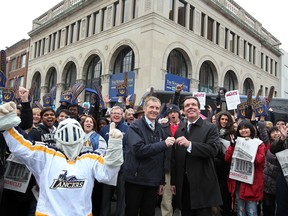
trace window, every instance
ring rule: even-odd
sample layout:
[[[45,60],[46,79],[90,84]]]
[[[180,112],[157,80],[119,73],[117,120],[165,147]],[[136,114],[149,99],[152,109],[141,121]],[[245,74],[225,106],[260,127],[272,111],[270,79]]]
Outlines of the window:
[[[273,74],[273,59],[270,59],[270,74]]]
[[[134,0],[133,3],[133,19],[138,17],[139,15],[138,16],[139,10],[139,0]]]
[[[51,71],[48,82],[48,92],[50,92],[50,91],[57,83],[57,75],[56,70],[54,67]]]
[[[180,1],[179,0],[178,7],[178,24],[179,24],[185,27],[185,23],[186,11],[186,4],[184,2]]]
[[[38,101],[40,100],[41,86],[40,87],[41,83],[41,77],[39,72],[37,72],[34,76],[32,80],[33,80],[33,86],[35,83],[35,88],[33,96],[33,102]]]
[[[41,49],[42,45],[41,47],[42,40],[40,40],[38,41],[37,54],[38,58],[41,54]]]
[[[68,67],[65,80],[66,84],[65,82],[65,90],[69,89],[68,88],[76,83],[76,67],[74,63],[73,63]]]
[[[51,42],[52,36],[53,35],[49,35],[48,46],[48,52],[52,51],[51,50],[51,44],[52,40]],[[41,47],[41,41],[38,42],[40,42],[39,46]],[[40,53],[40,48],[39,50],[39,52],[38,57]]]
[[[169,9],[169,19],[172,20],[174,19],[174,0],[170,0]]]
[[[101,79],[102,67],[102,63],[99,57],[97,56],[93,58],[89,64],[88,69],[86,75],[86,83],[85,83],[87,88],[90,88],[95,89],[94,85],[99,86],[101,86]],[[90,93],[86,92],[85,97],[86,102],[90,97]]]
[[[89,32],[91,19],[91,15],[89,15],[88,17],[87,15],[86,26],[86,32],[85,36],[88,37],[89,37]]]
[[[226,74],[224,80],[224,88],[228,90],[228,91],[233,90],[235,90],[236,89],[234,77],[235,77],[235,75],[233,71],[229,70]]]
[[[261,64],[261,69],[263,69],[263,65],[264,55],[265,54],[261,53],[261,60],[260,58]]]
[[[97,13],[94,13],[94,25],[93,34],[97,34],[100,30],[98,21],[100,17],[99,12],[95,12]]]
[[[118,55],[115,62],[113,74],[115,74],[132,71],[134,70],[134,54],[133,50],[129,47],[126,47],[128,48],[123,49]]]
[[[230,31],[229,36],[230,50],[230,51],[234,53],[235,49],[234,45],[235,43],[234,44],[235,40],[235,34],[234,33]]]
[[[217,22],[216,27],[216,44],[219,45],[220,39],[219,35],[220,27],[220,23]]]
[[[202,12],[201,19],[201,36],[204,37],[205,25],[205,18],[207,16],[203,13]]]
[[[186,61],[182,53],[179,51],[175,49],[171,51],[168,57],[167,64],[167,72],[173,74],[183,77],[187,78],[188,77],[188,73]]]
[[[59,50],[61,43],[61,32],[63,31],[59,30],[58,33],[57,37],[58,35],[58,44],[56,45]]]
[[[106,8],[103,8],[102,11],[102,20],[101,27],[101,31],[104,31],[106,28]]]
[[[278,63],[276,61],[275,63],[275,75],[277,78],[277,74],[278,72],[277,67]]]
[[[244,45],[243,49],[244,53],[243,54],[243,58],[246,59],[247,55],[246,54],[247,46],[246,48],[247,44],[247,43],[244,39]]]
[[[66,26],[66,30],[65,39],[65,46],[68,45],[69,29],[69,26]]]
[[[69,32],[71,32],[69,40],[69,43],[73,43],[74,41],[73,42],[74,35],[76,32],[75,31],[75,27],[76,27],[75,23],[72,23],[70,29],[71,27],[71,31]]]
[[[189,20],[190,18],[189,26],[189,30],[194,31],[193,20],[194,22],[194,12],[195,8],[192,6],[190,6],[190,16]]]
[[[208,17],[208,21],[207,32],[207,39],[211,41],[213,41],[213,28],[214,20],[212,18]]]
[[[243,94],[246,95],[247,95],[249,90],[255,91],[254,90],[254,88],[252,80],[250,78],[246,78],[248,79],[245,79],[243,86]]]
[[[199,82],[199,91],[209,93],[213,93],[214,91],[214,79],[212,67],[211,68],[210,63],[206,62],[204,62],[201,67],[200,69]]]
[[[114,2],[114,11],[113,22],[113,26],[115,26],[119,24],[118,16],[119,10],[120,12],[119,7],[119,2],[117,1],[118,2]]]
[[[20,86],[24,86],[24,76],[20,76],[22,77],[19,77],[19,84]]]
[[[265,69],[266,72],[268,72],[268,68],[269,58],[270,57],[266,56]]]
[[[11,71],[17,70],[16,69],[16,58],[13,58],[11,64]]]
[[[129,21],[130,6],[129,4],[130,0],[123,0],[122,16],[122,23],[124,23],[128,21]]]
[[[26,54],[23,54],[21,57],[21,68],[24,68],[26,65]]]

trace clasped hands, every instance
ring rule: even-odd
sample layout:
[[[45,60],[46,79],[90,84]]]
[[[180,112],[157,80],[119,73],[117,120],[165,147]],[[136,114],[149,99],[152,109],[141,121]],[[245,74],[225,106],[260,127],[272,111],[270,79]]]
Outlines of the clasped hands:
[[[183,146],[187,148],[189,147],[190,141],[188,140],[183,136],[180,136],[182,137],[178,137],[176,140],[174,137],[167,137],[165,141],[167,147],[173,146],[174,143],[179,144],[177,145]]]

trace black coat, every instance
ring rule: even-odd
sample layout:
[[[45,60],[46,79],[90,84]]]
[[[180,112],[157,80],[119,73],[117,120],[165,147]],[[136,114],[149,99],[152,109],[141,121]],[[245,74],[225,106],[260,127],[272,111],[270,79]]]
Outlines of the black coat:
[[[135,184],[149,186],[158,186],[164,183],[164,163],[165,151],[167,147],[165,143],[165,137],[164,132],[161,125],[155,122],[155,130],[150,129],[144,117],[142,119],[138,119],[132,122],[128,129],[127,134],[127,151],[124,163],[124,175],[125,181]]]
[[[176,206],[181,209],[182,204],[182,190],[187,190],[187,188],[183,188],[183,180],[186,172],[190,190],[190,203],[191,209],[195,209],[218,206],[222,204],[222,200],[217,177],[214,166],[213,158],[218,154],[219,138],[218,130],[216,126],[200,118],[199,118],[187,134],[187,127],[182,131],[182,135],[192,142],[192,150],[190,154],[184,146],[177,146],[172,149],[172,156],[171,179],[171,185],[176,185]]]

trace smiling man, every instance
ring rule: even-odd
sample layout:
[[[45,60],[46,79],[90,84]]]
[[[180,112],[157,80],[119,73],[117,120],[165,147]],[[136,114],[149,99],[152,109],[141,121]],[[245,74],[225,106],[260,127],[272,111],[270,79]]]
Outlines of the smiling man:
[[[222,204],[221,196],[213,161],[218,151],[217,147],[219,144],[219,135],[216,126],[204,120],[200,117],[200,104],[198,98],[191,96],[184,97],[183,108],[183,113],[185,114],[187,121],[187,126],[183,131],[181,136],[176,139],[176,146],[172,148],[171,181],[171,185],[176,185],[175,189],[177,207],[181,209],[181,216],[211,216],[217,214],[217,207]]]
[[[56,120],[55,112],[52,108],[48,107],[46,108],[44,108],[40,113],[41,119],[41,123],[36,127],[38,128],[33,128],[29,133],[28,135],[31,139],[35,141],[39,141],[44,142],[55,147],[56,145],[56,143],[54,139],[54,135],[56,130],[56,128],[54,125],[54,124]]]
[[[165,151],[169,147],[173,145],[175,141],[175,137],[167,137],[165,140],[165,135],[161,125],[156,120],[159,114],[161,102],[158,98],[152,96],[145,99],[144,104],[144,116],[140,119],[134,120],[129,127],[127,133],[127,151],[124,163],[125,192],[126,208],[126,216],[136,216],[140,210],[140,216],[155,216],[155,208],[157,200],[157,193],[160,185],[162,185],[164,181],[164,165]]]

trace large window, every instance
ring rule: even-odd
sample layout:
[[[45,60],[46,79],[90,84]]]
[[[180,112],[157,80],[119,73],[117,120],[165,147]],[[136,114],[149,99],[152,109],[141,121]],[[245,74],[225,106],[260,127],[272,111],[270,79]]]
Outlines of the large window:
[[[86,87],[94,89],[94,84],[97,84],[95,85],[100,86],[101,84],[101,79],[102,63],[99,57],[97,56],[92,59],[88,67],[88,69],[86,75]]]
[[[188,77],[188,73],[186,61],[182,53],[179,51],[175,49],[173,50],[172,50],[168,57],[167,64],[167,72],[173,74],[183,77],[187,78]]]
[[[76,82],[76,67],[74,63],[72,63],[68,68],[66,75],[65,82],[65,90],[66,90],[71,86],[73,86]]]
[[[213,93],[214,91],[214,79],[213,72],[212,68],[208,62],[204,62],[201,67],[200,69],[199,82],[199,90],[200,92]]]
[[[54,68],[52,68],[49,78],[48,83],[48,91],[49,93],[51,89],[56,85],[57,81],[57,76],[56,69]]]
[[[245,79],[243,86],[243,94],[246,95],[247,95],[249,90],[255,91],[254,90],[254,86],[252,80],[250,78],[246,78],[248,79]]]
[[[37,72],[34,76],[32,80],[33,80],[32,83],[32,85],[35,85],[35,88],[33,96],[33,103],[34,101],[38,101],[40,100],[41,86],[41,77],[39,72]]]
[[[228,90],[228,91],[233,90],[237,89],[236,88],[235,81],[236,83],[236,77],[233,71],[229,70],[226,74],[224,80],[224,88]]]
[[[138,12],[139,14],[139,0],[133,0],[133,18],[137,18],[139,16]]]
[[[214,24],[214,20],[212,18],[208,17],[208,21],[207,32],[207,39],[211,41],[213,41],[213,29],[214,25],[212,24]]]
[[[133,50],[129,47],[123,49],[118,55],[115,62],[114,69],[113,73],[115,74],[132,71],[134,70],[134,54]]]

